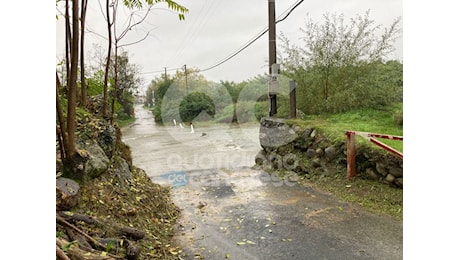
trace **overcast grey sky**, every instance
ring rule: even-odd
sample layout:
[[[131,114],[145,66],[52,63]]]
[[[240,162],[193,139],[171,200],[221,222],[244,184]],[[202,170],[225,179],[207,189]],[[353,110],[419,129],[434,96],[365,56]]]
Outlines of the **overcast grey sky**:
[[[152,30],[149,37],[140,43],[124,48],[129,53],[131,62],[139,65],[146,83],[163,73],[165,66],[171,74],[175,73],[175,69],[183,67],[185,63],[188,68],[199,68],[207,79],[216,81],[225,80],[239,82],[264,73],[268,71],[268,32],[263,36],[239,54],[223,64],[212,69],[206,70],[233,54],[265,29],[268,25],[268,0],[237,0],[231,1],[211,0],[176,1],[188,8],[189,12],[184,21],[179,21],[177,15],[168,10],[164,4],[158,4],[149,15],[147,21],[136,31],[129,32],[123,43],[135,41],[143,37],[146,30]],[[288,18],[276,25],[277,35],[284,33],[291,41],[296,42],[302,35],[299,28],[303,27],[307,14],[316,22],[323,22],[322,15],[328,13],[344,14],[346,20],[363,14],[370,9],[370,18],[384,27],[388,27],[396,18],[403,16],[402,0],[309,0],[303,2],[290,14]],[[89,1],[87,24],[88,28],[103,36],[107,35],[106,26],[97,1]],[[57,22],[56,31],[56,55],[59,59],[64,51],[62,18]],[[298,0],[276,0],[276,17],[282,17]],[[92,43],[99,43],[103,48],[107,48],[106,40],[95,34],[87,34],[88,50]],[[395,42],[396,50],[391,58],[402,60],[403,56],[402,37]],[[125,19],[119,18],[120,24]],[[120,17],[124,13],[120,10]],[[104,7],[104,1],[100,4]]]

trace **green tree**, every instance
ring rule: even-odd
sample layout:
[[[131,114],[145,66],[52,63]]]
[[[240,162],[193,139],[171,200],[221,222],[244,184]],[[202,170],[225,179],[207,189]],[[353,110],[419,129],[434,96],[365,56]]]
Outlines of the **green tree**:
[[[106,67],[106,74],[104,80],[104,93],[103,98],[104,102],[103,111],[103,115],[107,117],[107,104],[108,98],[107,94],[108,90],[108,76],[111,60],[110,55],[111,57],[112,43],[114,48],[115,63],[114,70],[114,91],[112,97],[112,116],[109,116],[112,120],[115,106],[115,101],[117,94],[118,83],[117,72],[118,68],[117,67],[118,49],[124,46],[133,45],[147,38],[150,32],[146,33],[144,37],[136,41],[129,43],[121,44],[121,42],[128,32],[143,22],[147,17],[153,5],[162,2],[167,3],[169,9],[177,12],[179,20],[184,20],[188,9],[174,1],[170,0],[123,0],[123,5],[132,11],[128,19],[124,24],[124,26],[118,34],[117,31],[118,27],[116,25],[117,15],[119,0],[115,0],[111,1],[107,0],[105,14],[107,23],[108,39],[108,55]],[[147,5],[146,11],[139,17],[139,13],[131,10],[137,9],[138,12],[140,10]]]
[[[382,63],[386,56],[393,51],[393,43],[401,31],[399,28],[400,18],[395,19],[393,23],[378,36],[378,32],[382,27],[369,18],[370,10],[363,16],[358,15],[347,24],[343,15],[325,14],[323,24],[315,23],[312,19],[308,19],[301,31],[303,35],[303,46],[293,46],[285,36],[281,36],[283,55],[282,61],[285,75],[297,81],[298,87],[298,95],[297,99],[301,109],[308,113],[336,112],[364,106],[371,106],[373,102],[366,102],[374,99],[375,89],[371,87],[372,74],[376,72],[375,64]]]
[[[174,115],[176,109],[181,103],[183,99],[191,93],[196,92],[206,92],[206,88],[211,87],[209,83],[204,76],[200,74],[198,69],[194,68],[187,68],[187,70],[178,70],[173,77],[155,79],[151,83],[154,92],[155,106],[153,111],[154,117],[156,122],[162,123],[164,119],[171,120],[175,117],[181,115]],[[171,88],[172,86],[173,88],[172,92],[168,92]],[[217,97],[209,97],[214,99]]]
[[[213,101],[210,97],[205,94],[201,92],[193,92],[185,97],[181,102],[179,106],[179,110],[182,121],[186,122],[190,122],[194,120],[207,119],[214,117],[215,113],[215,109]]]
[[[231,120],[232,122],[236,122],[237,120],[237,112],[236,108],[238,100],[239,95],[245,84],[237,84],[233,82],[225,81],[221,81],[220,83],[230,95],[232,99],[233,104],[232,105],[233,111],[233,115]]]
[[[154,103],[154,90],[152,85],[149,85],[146,91],[146,96],[144,104],[144,106],[149,107],[153,107]]]
[[[172,0],[124,0],[123,4],[131,10],[135,9],[140,10],[147,4],[147,10],[141,16],[137,11],[132,11],[128,19],[124,24],[125,28],[121,28],[121,32],[118,33],[116,24],[118,0],[114,0],[112,4],[112,16],[114,23],[112,24],[113,30],[114,40],[115,60],[115,64],[114,93],[112,99],[112,116],[110,117],[113,121],[113,115],[115,108],[115,100],[117,95],[118,89],[118,56],[118,50],[123,47],[133,45],[142,41],[146,39],[149,35],[150,31],[145,34],[144,37],[137,40],[133,42],[127,43],[122,44],[121,42],[129,32],[142,23],[146,19],[150,12],[154,4],[158,3],[163,2],[167,3],[169,8],[179,13],[179,20],[185,19],[184,15],[188,10],[188,9]],[[136,19],[136,18],[140,16],[140,19]]]
[[[123,113],[129,116],[133,116],[134,110],[133,106],[134,104],[134,98],[133,94],[137,91],[138,87],[142,82],[141,78],[139,76],[139,71],[136,65],[129,63],[129,58],[127,52],[122,52],[117,59],[117,68],[118,66],[117,75],[118,83],[115,85],[116,89],[116,101],[118,101],[122,107]]]

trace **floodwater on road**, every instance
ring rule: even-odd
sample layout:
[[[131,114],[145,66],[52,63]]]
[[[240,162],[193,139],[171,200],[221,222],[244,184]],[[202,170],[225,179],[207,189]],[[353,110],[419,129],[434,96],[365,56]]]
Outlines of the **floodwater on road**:
[[[151,112],[136,106],[136,123],[122,129],[123,141],[131,147],[134,164],[145,170],[155,183],[173,186],[172,193],[173,201],[182,211],[179,221],[176,239],[183,251],[180,257],[184,259],[379,259],[403,259],[403,248],[402,222],[386,217],[371,214],[366,211],[338,200],[334,197],[311,187],[280,179],[253,167],[255,156],[261,148],[258,137],[259,129],[258,125],[237,126],[233,125],[201,125],[195,122],[193,134],[189,125],[181,125],[171,122],[161,126],[155,125]]]

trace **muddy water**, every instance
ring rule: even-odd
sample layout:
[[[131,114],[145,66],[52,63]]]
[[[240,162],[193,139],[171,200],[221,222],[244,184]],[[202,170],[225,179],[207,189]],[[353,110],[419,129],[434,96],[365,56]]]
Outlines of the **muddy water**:
[[[182,259],[342,259],[402,259],[402,223],[385,217],[377,216],[342,202],[327,194],[307,186],[301,186],[286,180],[281,180],[262,171],[253,168],[254,158],[260,148],[258,141],[258,126],[202,125],[195,123],[193,134],[189,126],[170,123],[165,126],[156,126],[150,112],[144,110],[140,107],[136,107],[137,121],[132,125],[123,129],[123,140],[131,147],[134,164],[144,169],[154,182],[173,186],[172,192],[174,203],[182,209],[182,216],[178,224],[178,234],[176,238],[183,248]]]

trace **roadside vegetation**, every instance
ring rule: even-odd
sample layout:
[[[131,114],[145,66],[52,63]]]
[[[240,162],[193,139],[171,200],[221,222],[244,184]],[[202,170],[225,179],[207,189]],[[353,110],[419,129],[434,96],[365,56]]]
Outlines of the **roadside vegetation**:
[[[364,208],[376,214],[387,215],[399,220],[403,220],[403,189],[390,186],[386,183],[368,179],[364,179],[357,176],[350,181],[346,176],[346,168],[342,171],[333,175],[305,175],[300,177],[299,182],[305,184],[312,185],[322,190],[332,194],[341,200]],[[293,124],[317,129],[329,139],[343,142],[346,140],[345,131],[350,130],[403,136],[403,130],[402,120],[400,120],[402,109],[402,103],[396,103],[379,109],[365,109],[353,110],[341,113],[322,115],[307,116],[303,119],[296,119],[288,120],[289,124]],[[383,149],[360,137],[356,137],[357,144],[385,153]],[[400,151],[403,152],[403,142],[384,139],[379,140]],[[284,176],[285,172],[277,172],[280,177]]]
[[[178,15],[179,20],[183,20],[189,9],[171,0],[146,0],[106,1],[99,17],[92,15],[87,18],[88,0],[63,1],[57,0],[56,5],[56,21],[65,23],[65,33],[60,34],[65,38],[65,46],[58,46],[66,52],[56,65],[56,87],[55,91],[56,103],[56,259],[64,260],[75,259],[176,259],[177,249],[170,244],[174,231],[174,225],[178,210],[170,200],[169,190],[153,183],[142,170],[133,166],[130,150],[121,140],[120,127],[134,122],[134,106],[142,81],[138,67],[130,62],[128,53],[122,48],[140,42],[142,38],[133,42],[126,42],[125,36],[136,29],[147,16],[154,5],[164,1],[171,12]],[[86,33],[96,33],[85,26],[94,22],[107,24],[106,50],[97,45],[88,50],[85,41]],[[132,20],[116,23],[117,18],[129,16],[139,18],[141,22]],[[121,172],[125,177],[119,178]]]

